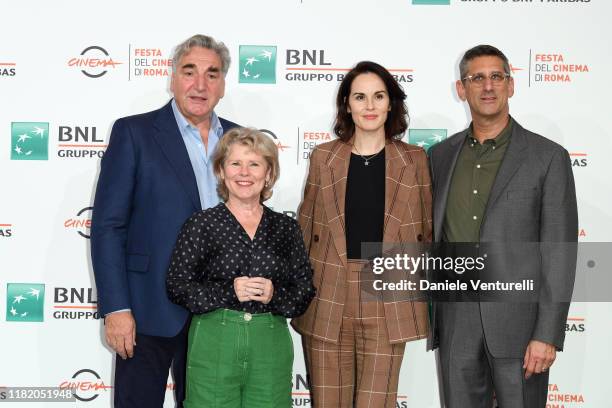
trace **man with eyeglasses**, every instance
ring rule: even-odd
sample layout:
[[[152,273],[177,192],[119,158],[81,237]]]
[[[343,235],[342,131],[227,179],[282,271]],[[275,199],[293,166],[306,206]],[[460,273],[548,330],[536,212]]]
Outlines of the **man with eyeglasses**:
[[[435,241],[457,252],[459,247],[469,248],[469,255],[485,258],[485,268],[475,278],[488,282],[520,282],[524,279],[533,282],[534,288],[522,294],[508,290],[493,294],[479,289],[460,301],[433,303],[433,347],[439,346],[439,359],[446,406],[450,408],[491,408],[495,396],[500,408],[545,408],[548,388],[548,370],[563,347],[566,321],[575,273],[578,223],[575,189],[569,154],[563,147],[524,128],[509,115],[509,99],[514,94],[514,83],[507,58],[501,51],[491,45],[478,45],[465,53],[460,63],[460,79],[455,83],[459,98],[468,103],[472,118],[469,128],[432,147],[429,152],[434,194],[433,224]]]

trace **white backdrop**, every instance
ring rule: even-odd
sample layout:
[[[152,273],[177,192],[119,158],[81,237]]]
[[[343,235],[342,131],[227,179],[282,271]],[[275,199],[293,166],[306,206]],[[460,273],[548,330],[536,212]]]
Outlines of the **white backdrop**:
[[[95,313],[96,298],[89,258],[88,226],[99,164],[114,119],[158,108],[169,100],[167,60],[174,45],[195,33],[209,34],[225,42],[233,55],[224,98],[216,110],[222,117],[274,133],[281,150],[281,178],[269,203],[275,210],[296,213],[311,147],[330,138],[338,76],[360,60],[371,59],[394,71],[407,94],[412,142],[430,142],[434,136],[449,136],[469,124],[468,110],[453,93],[458,61],[465,50],[481,42],[496,45],[510,58],[516,85],[510,111],[523,126],[565,145],[572,155],[579,199],[581,242],[609,241],[606,232],[612,228],[609,172],[610,132],[605,126],[610,117],[610,73],[612,69],[612,29],[608,23],[612,10],[610,1],[472,1],[450,0],[448,5],[419,5],[411,3],[446,3],[442,1],[393,0],[381,1],[270,0],[209,2],[175,1],[88,2],[23,0],[3,3],[0,31],[0,128],[3,141],[0,145],[0,386],[56,386],[70,382],[77,383],[81,400],[75,406],[109,407],[112,393],[112,356],[101,340],[101,322]],[[565,349],[551,372],[549,407],[611,407],[604,367],[612,365],[610,315],[612,308],[609,303],[580,303],[571,305]],[[424,340],[408,344],[401,376],[397,407],[440,407],[434,353],[426,353]],[[263,83],[241,83],[240,46],[266,46],[255,51],[275,50],[275,59],[258,61]],[[296,335],[294,406],[310,406],[299,339]],[[14,295],[29,291],[22,305],[14,303]],[[35,302],[31,288],[42,290]],[[77,66],[87,57],[91,66]],[[21,317],[23,304],[30,313]],[[249,47],[243,47],[243,65]],[[22,406],[47,406],[43,402]],[[169,391],[166,406],[172,406]]]

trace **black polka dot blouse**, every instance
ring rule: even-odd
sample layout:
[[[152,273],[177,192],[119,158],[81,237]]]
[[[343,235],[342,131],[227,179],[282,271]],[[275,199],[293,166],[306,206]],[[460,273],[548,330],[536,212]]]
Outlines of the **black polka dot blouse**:
[[[189,218],[183,226],[174,249],[166,279],[167,290],[170,300],[197,314],[209,312],[222,308],[253,313],[271,313],[291,318],[303,314],[314,296],[315,289],[312,283],[312,272],[299,225],[294,219],[265,207],[253,241],[223,202],[216,206],[196,213]],[[267,305],[257,301],[238,302],[232,281],[239,276],[262,277],[272,280],[274,288],[273,297]]]

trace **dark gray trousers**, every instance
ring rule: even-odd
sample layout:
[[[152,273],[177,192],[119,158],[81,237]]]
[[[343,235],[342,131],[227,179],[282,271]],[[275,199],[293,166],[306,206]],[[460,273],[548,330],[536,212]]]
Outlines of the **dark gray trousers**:
[[[439,303],[440,364],[445,402],[447,408],[491,408],[495,397],[499,408],[545,408],[548,389],[548,372],[536,375],[527,380],[524,379],[523,358],[497,358],[491,355],[486,344],[480,316],[480,307],[478,303],[458,302],[456,303]],[[512,336],[511,329],[506,335]]]

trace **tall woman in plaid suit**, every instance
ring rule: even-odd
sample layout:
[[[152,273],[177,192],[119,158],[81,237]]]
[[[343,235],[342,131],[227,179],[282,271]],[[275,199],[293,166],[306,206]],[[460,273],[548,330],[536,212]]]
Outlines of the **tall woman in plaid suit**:
[[[406,342],[426,337],[428,332],[427,303],[423,300],[364,299],[362,288],[364,284],[359,272],[365,264],[361,255],[361,242],[416,243],[431,240],[431,186],[426,155],[423,149],[399,141],[407,128],[407,111],[404,103],[405,93],[386,69],[375,63],[363,60],[344,77],[336,99],[337,111],[334,130],[339,139],[319,145],[313,150],[303,199],[299,211],[299,220],[314,271],[313,281],[318,293],[304,315],[292,321],[292,325],[302,336],[314,408],[373,407],[395,407],[400,367]]]

